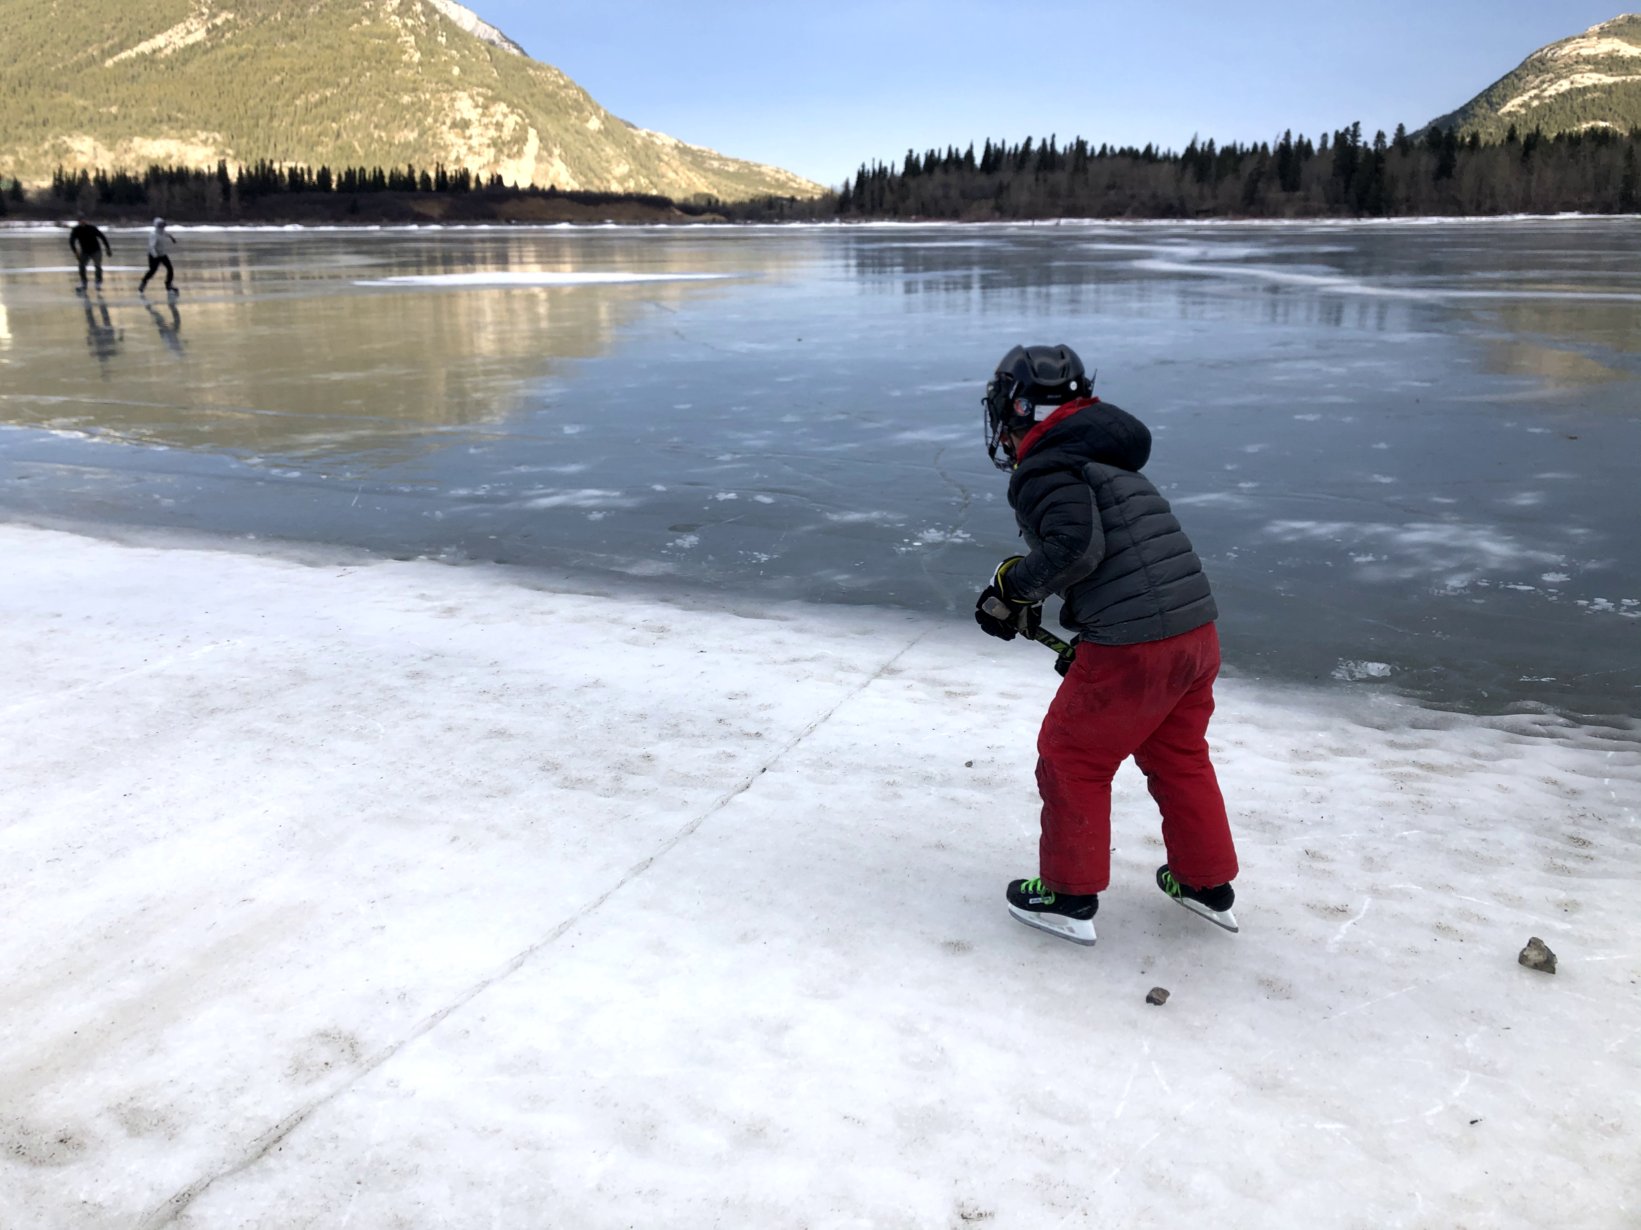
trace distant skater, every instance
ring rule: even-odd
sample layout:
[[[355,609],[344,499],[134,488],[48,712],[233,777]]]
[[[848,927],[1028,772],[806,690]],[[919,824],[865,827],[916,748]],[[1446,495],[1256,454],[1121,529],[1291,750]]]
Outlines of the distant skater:
[[[70,247],[78,263],[79,277],[79,288],[83,293],[87,287],[87,264],[95,267],[95,283],[100,288],[103,282],[103,256],[105,252],[111,256],[111,248],[105,235],[99,228],[89,223],[84,217],[79,217],[70,231],[69,238]]]
[[[148,269],[139,284],[139,294],[143,294],[147,284],[161,266],[166,270],[165,286],[168,293],[174,295],[178,293],[174,286],[174,270],[169,254],[176,241],[169,231],[164,218],[155,218],[147,241]]]
[[[1063,679],[1038,734],[1037,780],[1042,801],[1038,875],[1007,885],[1008,910],[1019,921],[1082,944],[1094,944],[1098,894],[1108,888],[1111,868],[1111,785],[1118,767],[1132,755],[1159,807],[1168,862],[1156,871],[1157,886],[1179,903],[1230,931],[1238,928],[1231,909],[1238,865],[1225,807],[1205,738],[1220,661],[1215,602],[1197,556],[1165,499],[1141,472],[1151,453],[1151,433],[1137,418],[1093,396],[1082,361],[1068,346],[1016,346],[999,363],[985,396],[987,447],[994,463],[1011,474],[1007,497],[1028,552],[1003,560],[977,602],[976,621],[992,636],[1041,638],[1042,602],[1053,595],[1062,598],[1060,622],[1076,634],[1073,657],[1059,659]]]

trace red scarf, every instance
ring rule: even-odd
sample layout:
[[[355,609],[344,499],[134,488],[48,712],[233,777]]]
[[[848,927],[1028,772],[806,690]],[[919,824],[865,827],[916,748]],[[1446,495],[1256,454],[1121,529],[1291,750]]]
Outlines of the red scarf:
[[[1022,439],[1016,449],[1015,460],[1016,464],[1023,460],[1026,454],[1049,429],[1077,411],[1098,403],[1098,397],[1090,397],[1073,400],[1057,407],[1049,417],[1035,424]]]

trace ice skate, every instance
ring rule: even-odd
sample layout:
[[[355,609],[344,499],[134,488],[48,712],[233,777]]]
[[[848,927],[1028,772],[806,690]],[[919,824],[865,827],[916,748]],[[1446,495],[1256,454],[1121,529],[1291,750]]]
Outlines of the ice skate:
[[[1047,889],[1041,879],[1011,881],[1007,890],[1008,910],[1017,919],[1025,924],[1079,944],[1092,945],[1097,941],[1093,920],[1098,907],[1098,895],[1079,895],[1057,894]]]
[[[1158,869],[1156,876],[1158,886],[1178,903],[1223,928],[1236,933],[1239,928],[1231,909],[1235,898],[1234,890],[1229,883],[1209,888],[1199,889],[1188,886],[1177,880],[1166,864]]]

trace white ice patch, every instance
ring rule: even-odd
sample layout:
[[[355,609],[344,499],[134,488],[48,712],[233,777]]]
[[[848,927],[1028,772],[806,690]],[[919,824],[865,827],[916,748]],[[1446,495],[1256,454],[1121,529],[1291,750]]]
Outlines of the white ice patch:
[[[1378,284],[1338,274],[1313,274],[1272,266],[1184,262],[1156,259],[1142,259],[1134,262],[1135,268],[1156,272],[1190,274],[1232,279],[1254,280],[1336,294],[1424,302],[1493,300],[1521,301],[1528,300],[1583,302],[1596,301],[1641,302],[1641,293],[1544,290],[1521,288],[1479,289],[1452,286],[1440,287]]]
[[[1332,677],[1338,680],[1350,682],[1372,679],[1381,679],[1389,677],[1394,670],[1390,665],[1382,662],[1362,660],[1341,660],[1332,672]]]
[[[531,509],[542,509],[563,507],[578,508],[600,508],[611,509],[634,507],[635,501],[619,491],[598,489],[576,489],[533,494],[519,502],[519,507]]]
[[[50,266],[21,266],[0,268],[0,278],[5,278],[23,275],[40,274],[69,274],[78,279],[78,265],[52,265]],[[105,273],[125,272],[130,273],[140,273],[145,271],[145,266],[129,266],[105,263],[103,267]]]
[[[1621,599],[1616,601],[1602,597],[1585,600],[1579,600],[1577,605],[1584,607],[1592,613],[1616,613],[1627,618],[1641,618],[1641,600],[1633,599]]]
[[[723,280],[737,275],[713,273],[632,273],[603,271],[539,272],[486,271],[481,272],[429,275],[402,275],[376,279],[355,280],[355,285],[373,287],[439,287],[456,288],[485,287],[550,287],[681,281]]]
[[[921,531],[913,538],[894,548],[901,553],[933,546],[974,541],[972,537],[967,531],[940,528],[928,528]]]
[[[1371,553],[1385,558],[1367,571],[1380,579],[1407,580],[1437,577],[1445,589],[1462,589],[1487,572],[1563,563],[1562,555],[1527,547],[1508,535],[1486,527],[1460,523],[1417,522],[1406,525],[1286,520],[1270,523],[1264,532],[1280,541],[1336,544],[1352,558]]]
[[[854,524],[899,525],[905,520],[901,515],[884,511],[862,511],[858,512],[833,512],[824,514],[825,520],[835,524]]]
[[[720,492],[713,495],[712,499],[716,501],[732,501],[740,499],[738,493],[732,492]]]
[[[1251,501],[1249,497],[1227,492],[1206,492],[1175,496],[1169,495],[1170,503],[1175,506],[1183,506],[1233,508],[1239,509],[1251,506]]]

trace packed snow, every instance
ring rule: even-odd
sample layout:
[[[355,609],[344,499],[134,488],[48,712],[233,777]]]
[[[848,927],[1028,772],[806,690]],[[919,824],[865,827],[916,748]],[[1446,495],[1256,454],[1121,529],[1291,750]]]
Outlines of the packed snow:
[[[1057,680],[1041,647],[993,642],[965,622],[911,613],[676,595],[569,576],[369,558],[337,549],[86,537],[7,524],[0,620],[7,822],[0,834],[7,992],[0,1007],[0,1225],[22,1227],[676,1227],[1633,1226],[1641,1216],[1641,1026],[1634,1009],[1641,970],[1641,764],[1634,732],[1573,726],[1550,716],[1472,719],[1328,684],[1307,692],[1227,679],[1212,736],[1242,855],[1235,937],[1178,908],[1150,882],[1162,856],[1151,802],[1131,768],[1118,779],[1114,879],[1088,950],[1019,926],[1003,910],[1004,881],[1035,872],[1034,731]],[[1532,935],[1560,958],[1553,976],[1516,963]]]

